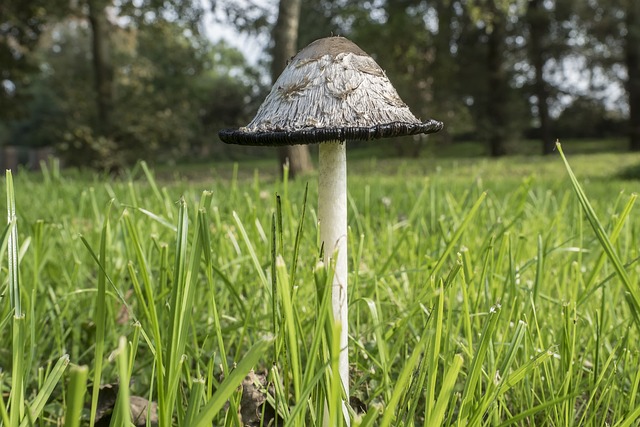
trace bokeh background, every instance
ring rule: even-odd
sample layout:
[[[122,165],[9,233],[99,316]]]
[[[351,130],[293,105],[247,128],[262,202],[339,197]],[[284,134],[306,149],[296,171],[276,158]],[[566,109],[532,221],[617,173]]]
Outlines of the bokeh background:
[[[4,0],[0,6],[0,155],[4,168],[19,164],[36,169],[41,159],[55,155],[66,165],[117,171],[141,159],[154,164],[233,160],[261,156],[277,157],[273,150],[227,146],[218,141],[217,130],[247,124],[289,58],[312,40],[334,34],[349,37],[378,61],[404,100],[418,117],[444,120],[446,127],[439,135],[378,142],[375,149],[386,156],[500,156],[512,153],[538,155],[552,153],[556,139],[581,142],[584,151],[640,150],[640,1],[629,0],[285,0]],[[301,153],[279,152],[280,161],[289,156],[294,173],[312,168],[307,147]],[[370,143],[351,144],[350,150],[372,149]]]

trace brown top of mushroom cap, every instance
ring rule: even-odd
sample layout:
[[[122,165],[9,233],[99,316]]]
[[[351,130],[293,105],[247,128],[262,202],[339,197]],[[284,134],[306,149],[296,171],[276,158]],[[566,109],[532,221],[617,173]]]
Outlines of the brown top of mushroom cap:
[[[438,132],[444,125],[435,119],[422,122],[415,117],[400,98],[383,71],[377,63],[354,43],[343,37],[330,37],[315,41],[300,51],[290,62],[275,83],[271,91],[259,109],[254,119],[245,128],[220,130],[219,136],[226,143],[253,145],[282,145],[307,144],[335,140],[368,140],[377,138]]]

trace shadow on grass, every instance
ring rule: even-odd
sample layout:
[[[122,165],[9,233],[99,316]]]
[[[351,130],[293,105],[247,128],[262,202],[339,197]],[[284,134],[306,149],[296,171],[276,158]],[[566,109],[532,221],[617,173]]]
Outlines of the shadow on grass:
[[[640,180],[640,163],[633,165],[629,166],[621,170],[616,176],[618,178],[624,180]]]

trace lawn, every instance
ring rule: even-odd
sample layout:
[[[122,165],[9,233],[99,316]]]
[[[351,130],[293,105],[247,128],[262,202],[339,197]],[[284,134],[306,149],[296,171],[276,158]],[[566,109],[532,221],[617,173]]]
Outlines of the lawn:
[[[337,328],[330,319],[327,282],[331,267],[318,264],[315,175],[292,181],[278,179],[271,161],[188,165],[152,170],[141,163],[119,178],[48,168],[40,174],[18,172],[4,181],[8,197],[0,206],[10,220],[1,237],[0,340],[0,426],[90,425],[90,418],[112,419],[112,425],[126,425],[131,395],[157,402],[157,416],[161,426],[235,426],[276,417],[280,426],[341,425],[341,386],[335,375]],[[351,425],[410,426],[456,425],[635,426],[639,417],[640,341],[640,217],[634,204],[640,184],[640,153],[577,154],[566,144],[565,154],[588,200],[581,200],[559,153],[546,157],[519,155],[496,160],[451,157],[406,159],[356,154],[349,157],[349,240]],[[256,372],[238,388],[252,367]],[[14,201],[18,221],[11,221]]]

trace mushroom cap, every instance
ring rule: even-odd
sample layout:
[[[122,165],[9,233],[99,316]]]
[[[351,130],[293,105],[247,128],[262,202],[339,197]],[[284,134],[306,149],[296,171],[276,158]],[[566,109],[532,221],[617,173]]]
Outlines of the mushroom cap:
[[[316,143],[339,140],[367,140],[389,137],[433,133],[443,129],[443,123],[432,119],[423,122],[416,118],[399,96],[382,69],[374,60],[354,43],[343,37],[329,37],[314,41],[298,53],[289,63],[277,80],[252,121],[245,128],[220,130],[219,135],[225,143],[251,145],[270,145],[274,146]]]

